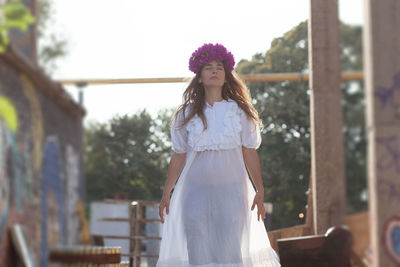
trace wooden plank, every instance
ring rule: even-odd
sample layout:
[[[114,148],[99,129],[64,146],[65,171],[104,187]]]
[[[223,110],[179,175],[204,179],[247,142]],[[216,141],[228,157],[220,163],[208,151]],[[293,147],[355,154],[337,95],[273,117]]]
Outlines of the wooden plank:
[[[85,263],[100,264],[104,264],[121,263],[121,247],[107,247],[85,246],[70,246],[68,247],[59,247],[50,249],[49,260],[50,262],[59,263]]]
[[[49,261],[55,263],[65,263],[63,264],[72,263],[76,263],[83,264],[81,263],[103,264],[107,264],[120,263],[121,259],[121,255],[108,254],[104,254],[96,255],[98,254],[86,255],[78,255],[62,254],[50,252]]]
[[[343,227],[335,227],[331,228],[323,235],[306,236],[302,237],[294,238],[278,239],[278,244],[280,259],[282,266],[289,267],[327,266],[332,267],[350,267],[351,247],[353,242],[351,233],[347,227],[341,226]]]
[[[16,251],[19,258],[19,260],[24,267],[33,267],[33,264],[29,256],[29,253],[22,227],[20,224],[14,224],[10,227],[12,243]]]
[[[308,235],[312,235],[313,231],[310,226],[303,224],[305,225],[298,225],[290,227],[272,231],[268,232],[268,236],[271,244],[271,246],[274,250],[278,250],[277,241],[279,239],[283,238],[298,237]]]
[[[161,237],[157,237],[141,236],[121,236],[107,235],[103,235],[101,236],[105,239],[123,239],[140,240],[161,240]]]
[[[322,234],[331,226],[344,224],[346,202],[345,185],[344,141],[343,132],[343,119],[340,72],[341,68],[341,61],[340,38],[337,0],[310,0],[309,43],[310,83],[310,110],[312,166],[311,168],[313,198],[313,225],[315,234]]]
[[[102,218],[98,220],[101,221],[106,221],[123,222],[133,222],[137,221],[144,222],[161,222],[161,220],[159,219],[141,219],[139,220],[135,218]]]

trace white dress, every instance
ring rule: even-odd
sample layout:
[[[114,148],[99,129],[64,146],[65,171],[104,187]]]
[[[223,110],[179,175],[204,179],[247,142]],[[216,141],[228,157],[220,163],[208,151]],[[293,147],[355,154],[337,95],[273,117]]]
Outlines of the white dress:
[[[261,137],[259,128],[233,100],[223,100],[211,106],[206,102],[205,113],[208,128],[204,131],[201,119],[196,115],[183,127],[178,128],[182,119],[182,112],[178,114],[178,119],[172,121],[171,134],[173,149],[176,153],[187,153],[186,162],[171,197],[169,215],[165,215],[157,267],[256,267],[271,267],[280,266],[277,254],[271,247],[263,221],[257,221],[257,207],[251,212],[251,207],[255,194],[254,188],[247,173],[242,154],[242,146],[257,149],[261,143]]]

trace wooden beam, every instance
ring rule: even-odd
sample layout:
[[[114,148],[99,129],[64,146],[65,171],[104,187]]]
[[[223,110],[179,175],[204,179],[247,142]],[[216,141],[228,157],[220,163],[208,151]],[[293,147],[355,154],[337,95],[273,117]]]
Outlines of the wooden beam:
[[[98,235],[103,237],[103,239],[126,239],[135,240],[139,240],[139,244],[140,242],[140,240],[161,240],[161,237],[157,237],[143,236],[124,236],[106,235]]]
[[[143,222],[147,222],[151,223],[160,222],[161,224],[161,220],[159,219],[141,219],[139,220],[135,218],[102,218],[97,220],[101,221],[105,221],[122,222],[137,222],[135,221]]]
[[[344,223],[346,202],[345,187],[345,176],[343,122],[341,86],[341,60],[340,38],[337,0],[310,0],[309,41],[310,87],[311,91],[310,100],[311,146],[312,161],[311,166],[313,204],[313,222],[315,234],[323,234],[330,226],[338,226]]]

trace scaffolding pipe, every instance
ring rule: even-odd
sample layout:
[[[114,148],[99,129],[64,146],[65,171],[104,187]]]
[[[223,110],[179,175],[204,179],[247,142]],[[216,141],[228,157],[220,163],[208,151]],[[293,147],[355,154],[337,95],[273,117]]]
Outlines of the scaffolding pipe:
[[[185,77],[175,77],[170,78],[137,78],[115,79],[62,79],[56,81],[64,85],[73,85],[80,84],[93,85],[116,84],[129,84],[152,83],[176,83],[189,82],[191,78]],[[309,73],[298,73],[278,73],[260,74],[256,74],[240,75],[241,79],[242,79],[246,82],[271,82],[294,81],[309,81]],[[343,80],[363,80],[363,71],[352,71],[350,72],[342,72],[341,76]]]

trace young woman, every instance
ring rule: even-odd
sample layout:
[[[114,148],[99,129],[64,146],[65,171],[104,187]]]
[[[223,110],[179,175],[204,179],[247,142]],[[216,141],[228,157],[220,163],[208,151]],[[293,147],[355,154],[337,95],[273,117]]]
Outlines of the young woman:
[[[256,150],[261,144],[260,130],[262,125],[257,112],[252,105],[249,90],[233,71],[235,62],[232,54],[221,44],[205,44],[193,53],[189,61],[189,69],[196,74],[184,93],[184,101],[174,114],[171,125],[171,136],[174,153],[171,158],[163,194],[159,207],[159,214],[163,224],[163,230],[157,267],[185,267],[190,266],[221,267],[280,266],[278,256],[271,247],[263,221],[265,217],[265,209],[263,204],[264,192],[258,156]],[[178,177],[171,199],[170,194]],[[250,182],[246,167],[254,184]]]

